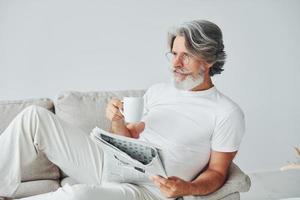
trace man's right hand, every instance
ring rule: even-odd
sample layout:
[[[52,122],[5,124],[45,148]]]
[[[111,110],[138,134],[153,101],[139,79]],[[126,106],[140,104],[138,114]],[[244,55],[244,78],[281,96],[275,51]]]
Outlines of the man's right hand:
[[[111,122],[111,132],[121,135],[133,138],[138,138],[140,134],[144,129],[145,127],[145,122],[129,123],[126,124],[124,120],[124,116],[121,114],[120,109],[123,109],[123,104],[119,99],[113,98],[108,103],[106,109],[106,116]]]
[[[119,110],[119,109],[123,109],[123,104],[119,99],[115,98],[112,98],[108,103],[106,109],[106,117],[112,122],[119,121],[124,123],[124,117]]]
[[[126,126],[124,119],[124,117],[121,113],[119,109],[123,109],[123,104],[119,99],[113,98],[108,103],[106,109],[106,116],[111,122],[111,132],[116,134],[121,135],[128,137],[132,137],[130,131]]]

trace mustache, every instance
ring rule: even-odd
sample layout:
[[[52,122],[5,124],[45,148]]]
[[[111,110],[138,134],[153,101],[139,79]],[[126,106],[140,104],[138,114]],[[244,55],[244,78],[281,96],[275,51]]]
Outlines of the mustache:
[[[191,71],[181,67],[173,66],[172,68],[171,66],[171,70],[174,74],[174,72],[180,73],[186,75],[188,75],[192,73]]]

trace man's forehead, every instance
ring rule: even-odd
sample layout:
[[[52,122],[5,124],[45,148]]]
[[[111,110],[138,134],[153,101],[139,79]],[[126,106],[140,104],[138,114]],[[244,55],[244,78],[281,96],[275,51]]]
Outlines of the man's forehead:
[[[173,52],[182,53],[180,52],[188,53],[188,52],[185,46],[185,38],[182,36],[176,36],[174,40],[173,45],[172,52]]]

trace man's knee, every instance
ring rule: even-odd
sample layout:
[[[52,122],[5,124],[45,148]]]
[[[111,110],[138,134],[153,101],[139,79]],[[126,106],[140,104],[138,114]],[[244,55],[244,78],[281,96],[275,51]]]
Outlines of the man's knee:
[[[41,115],[47,114],[51,111],[49,111],[46,109],[42,107],[35,105],[31,105],[27,107],[19,114],[24,115],[28,115],[32,116]]]
[[[24,110],[26,112],[34,111],[35,112],[40,112],[38,113],[43,112],[50,112],[48,110],[40,106],[34,105],[29,105],[31,106],[27,106]]]
[[[15,123],[15,125],[24,127],[26,131],[27,130],[30,130],[37,125],[39,121],[43,121],[44,116],[46,116],[50,114],[50,113],[51,112],[46,109],[39,106],[33,105],[27,107],[15,117],[11,124],[12,124],[13,127]],[[27,126],[28,129],[26,129]]]

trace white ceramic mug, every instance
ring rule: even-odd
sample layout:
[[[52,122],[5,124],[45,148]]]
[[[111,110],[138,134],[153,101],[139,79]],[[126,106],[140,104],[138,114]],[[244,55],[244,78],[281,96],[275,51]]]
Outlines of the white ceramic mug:
[[[124,97],[122,103],[123,101],[123,110],[120,109],[120,111],[124,117],[125,118],[125,122],[130,123],[138,122],[141,120],[143,112],[144,102],[143,98],[141,97]]]

